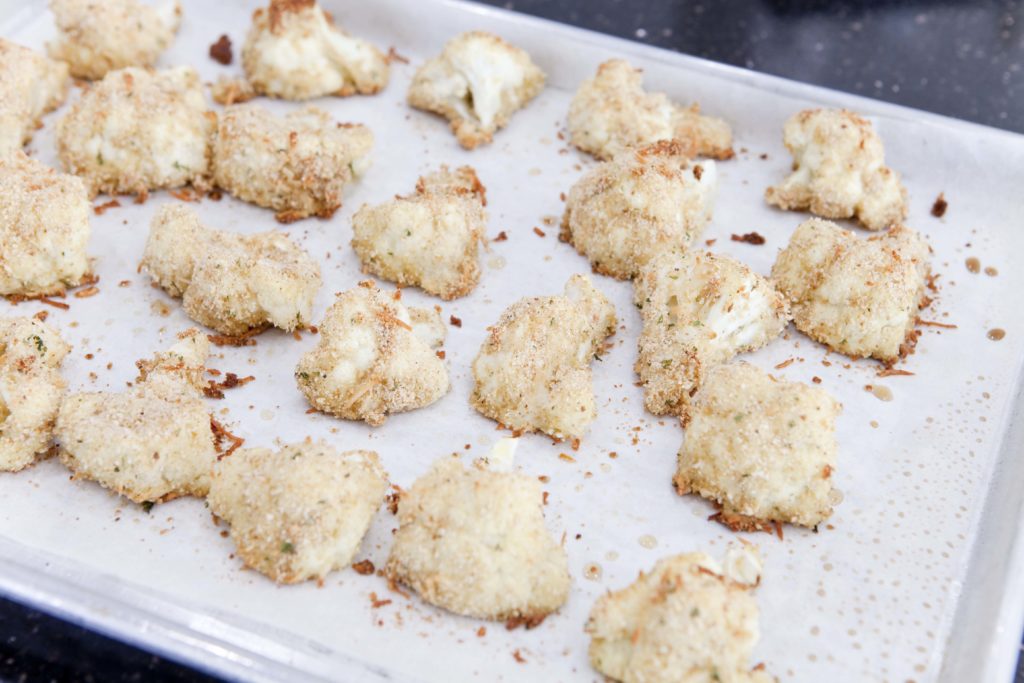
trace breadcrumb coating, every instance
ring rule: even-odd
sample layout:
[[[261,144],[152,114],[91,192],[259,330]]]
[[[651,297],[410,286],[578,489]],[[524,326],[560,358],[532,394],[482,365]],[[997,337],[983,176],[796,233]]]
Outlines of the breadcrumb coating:
[[[808,210],[815,215],[832,219],[855,218],[869,230],[882,230],[901,223],[907,214],[906,192],[897,173],[885,165],[883,145],[869,121],[848,110],[815,109],[800,111],[787,121],[784,128],[784,144],[794,157],[793,172],[781,184],[766,189],[765,198],[768,203],[786,210]]]
[[[446,331],[438,313],[432,310],[407,308],[396,298],[379,290],[371,281],[339,294],[319,327],[319,340],[316,347],[301,357],[295,371],[298,386],[312,406],[318,410],[344,419],[361,420],[373,426],[382,425],[390,414],[422,408],[440,399],[450,388],[447,369],[434,350],[443,343]]]
[[[310,325],[314,297],[322,284],[319,266],[305,251],[282,234],[271,232],[243,235],[204,227],[191,208],[178,204],[164,204],[153,220],[141,265],[160,287],[173,296],[182,298],[185,311],[192,319],[225,335],[238,335],[270,325],[289,331]]]
[[[79,478],[93,480],[137,503],[166,501],[184,495],[205,496],[209,490],[210,475],[216,456],[210,413],[202,400],[205,366],[209,345],[206,335],[193,327],[179,335],[179,341],[167,351],[157,353],[153,359],[138,361],[139,375],[131,388],[125,393],[86,392],[67,395],[61,407],[55,430],[62,462]]]
[[[334,124],[326,112],[311,105],[278,118],[257,104],[231,105],[221,114],[213,145],[213,178],[216,185],[240,199],[274,210],[279,221],[288,222],[314,215],[327,219],[342,205],[343,187],[355,178],[361,176],[369,166],[368,156],[373,144],[373,133],[361,124]]]
[[[153,67],[162,52],[170,46],[181,21],[182,7],[178,0],[163,0],[149,4],[133,0],[50,0],[50,7],[53,13],[57,29],[57,41],[48,45],[49,56],[68,63],[72,76],[89,80],[101,80],[108,72],[128,67]]]
[[[35,318],[29,317],[0,318],[0,471],[15,472],[33,464],[37,456],[47,451],[50,447],[55,421],[67,386],[59,371],[60,363],[72,348],[61,339],[56,330]]]
[[[820,387],[779,380],[752,365],[740,362],[712,367],[692,403],[691,417],[678,458],[678,469],[673,481],[679,494],[696,493],[721,505],[720,521],[737,530],[769,529],[772,523],[788,523],[815,528],[829,517],[837,497],[832,485],[838,447],[834,426],[842,406]]]
[[[57,125],[57,150],[66,171],[82,177],[92,196],[98,193],[146,195],[149,190],[178,187],[191,184],[199,189],[206,189],[210,158],[210,138],[216,126],[216,115],[209,110],[196,71],[189,67],[178,67],[157,71],[131,67],[107,73],[103,79],[86,90]]]
[[[585,275],[573,275],[567,283],[563,295],[522,299],[506,309],[489,333],[473,364],[475,383],[470,403],[477,411],[514,431],[540,431],[557,439],[580,438],[597,414],[590,365],[591,360],[600,355],[607,337],[614,333],[616,322],[614,307]]]
[[[389,577],[416,590],[424,601],[455,613],[476,618],[536,624],[567,601],[571,582],[566,552],[546,528],[543,512],[544,494],[537,479],[519,473],[491,471],[481,466],[464,467],[457,458],[443,457],[399,497],[398,526],[385,571]]]
[[[248,80],[257,93],[290,100],[302,100],[329,95],[346,96],[356,94],[371,95],[386,87],[389,77],[389,65],[386,55],[367,41],[352,36],[333,23],[333,19],[313,0],[271,0],[268,8],[257,9],[253,15],[253,23],[242,49],[242,63]]]
[[[242,449],[215,463],[208,498],[211,513],[227,522],[239,556],[247,566],[280,583],[290,584],[312,579],[322,579],[330,572],[350,565],[388,489],[388,480],[375,452],[361,450],[340,452],[322,440],[315,442],[307,438],[304,442],[284,445],[277,452],[267,448]]]
[[[727,362],[740,353],[760,348],[780,335],[791,318],[787,301],[768,281],[735,259],[700,250],[682,252],[673,249],[654,257],[634,282],[634,298],[643,322],[635,368],[644,386],[646,409],[657,415],[678,415],[686,421],[691,397],[699,388],[704,377],[712,367]]]
[[[250,82],[244,79],[237,79],[221,76],[211,87],[211,96],[216,103],[226,106],[234,104],[247,102],[257,96],[257,93]]]
[[[689,156],[704,156],[723,160],[733,157],[732,133],[728,124],[720,119],[702,115],[698,104],[685,107],[674,103],[663,93],[648,93],[643,88],[641,70],[620,59],[612,59],[600,65],[595,76],[585,81],[576,92],[570,105],[567,122],[572,145],[602,160],[610,159],[627,150],[648,145],[661,140],[676,139],[681,143]]]
[[[362,264],[363,271],[404,285],[417,286],[448,301],[469,294],[480,280],[478,249],[486,231],[485,190],[472,167],[465,166],[452,171],[443,165],[439,171],[419,179],[415,193],[375,206],[364,205],[354,216],[352,245]]]
[[[916,340],[914,329],[919,309],[927,303],[925,288],[930,272],[930,248],[922,237],[910,228],[901,225],[863,240],[832,223],[818,219],[811,219],[801,224],[793,234],[787,247],[779,253],[772,270],[773,279],[792,304],[795,325],[799,330],[836,351],[854,357],[871,357],[891,363],[903,356]]]
[[[525,51],[492,34],[480,30],[460,34],[446,43],[440,55],[427,61],[415,73],[408,92],[408,102],[412,107],[436,113],[447,118],[459,144],[466,149],[473,149],[480,145],[492,142],[494,133],[505,127],[513,114],[524,107],[543,90],[546,76]]]
[[[574,246],[578,252],[589,259],[595,272],[621,279],[632,279],[654,255],[679,247],[688,247],[710,221],[717,188],[717,175],[714,161],[691,162],[686,145],[676,140],[666,140],[618,156],[591,169],[572,187],[567,197],[560,238]]]
[[[42,115],[56,108],[64,101],[69,83],[68,67],[65,63],[52,60],[31,50],[0,37],[0,158],[19,148],[30,141],[35,130],[40,126]]]
[[[19,149],[5,156],[0,155],[0,248],[0,295],[36,296],[56,294],[80,284],[89,272],[90,264],[86,249],[90,234],[89,220],[90,204],[85,186],[79,178],[58,172],[27,156]]]
[[[759,614],[753,591],[760,580],[760,561],[755,548],[729,548],[724,565],[701,552],[677,555],[659,560],[650,573],[641,573],[638,579],[626,588],[607,593],[596,601],[585,628],[591,636],[590,661],[595,669],[612,680],[624,683],[773,683],[776,679],[758,667],[751,669],[750,660],[760,635],[758,620]]]

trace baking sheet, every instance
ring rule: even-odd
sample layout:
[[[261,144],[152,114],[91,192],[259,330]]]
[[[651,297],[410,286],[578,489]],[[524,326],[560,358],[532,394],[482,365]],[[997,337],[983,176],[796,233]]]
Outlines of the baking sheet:
[[[334,297],[363,278],[349,245],[351,215],[361,205],[412,190],[417,176],[441,163],[474,165],[488,189],[489,234],[510,236],[483,255],[484,276],[471,297],[441,306],[463,321],[446,343],[452,393],[428,409],[393,417],[379,429],[310,414],[291,377],[295,362],[316,340],[268,331],[254,347],[217,349],[210,366],[257,378],[210,408],[251,446],[321,436],[344,448],[375,448],[395,483],[406,487],[437,458],[455,451],[479,457],[503,434],[468,407],[472,360],[490,323],[520,296],[557,293],[572,273],[590,271],[585,260],[556,239],[561,195],[593,162],[559,140],[571,93],[606,58],[623,55],[644,68],[647,86],[726,118],[735,127],[737,159],[720,164],[719,200],[705,238],[764,274],[803,215],[771,210],[760,195],[790,168],[780,131],[788,115],[809,105],[848,106],[870,114],[911,194],[910,224],[929,237],[942,291],[926,318],[958,325],[954,331],[928,327],[905,368],[915,376],[877,379],[877,365],[830,355],[795,331],[747,359],[766,368],[796,357],[779,375],[807,382],[814,376],[844,404],[836,481],[845,498],[821,534],[786,527],[784,540],[748,533],[766,558],[759,601],[763,636],[754,656],[782,680],[1007,680],[1015,662],[1024,604],[1018,524],[1021,517],[1019,446],[1006,440],[1015,421],[1024,349],[1024,317],[1016,298],[1024,283],[1012,259],[1022,252],[1020,170],[1024,165],[1024,137],[709,63],[500,11],[455,2],[380,0],[373,3],[323,2],[347,28],[411,59],[393,67],[391,84],[380,96],[317,101],[339,120],[369,123],[377,138],[371,172],[348,191],[345,206],[331,219],[277,226],[270,212],[227,198],[194,206],[206,224],[242,232],[276,229],[288,233],[321,262],[325,283],[317,301],[317,320]],[[595,596],[628,583],[662,556],[697,549],[720,555],[734,534],[705,519],[713,509],[697,497],[678,498],[670,484],[682,432],[674,422],[646,415],[632,370],[639,325],[628,283],[592,276],[615,305],[622,324],[611,353],[593,368],[600,415],[571,463],[557,457],[569,449],[540,436],[524,436],[516,458],[522,472],[550,476],[549,528],[566,539],[574,585],[568,604],[534,631],[513,630],[460,618],[390,592],[382,579],[345,571],[330,575],[322,586],[278,587],[231,558],[232,543],[218,534],[202,501],[185,499],[154,507],[150,515],[89,482],[74,482],[54,459],[0,479],[0,587],[24,600],[227,676],[272,679],[303,676],[344,680],[595,680],[582,627]],[[118,389],[134,377],[134,361],[166,346],[189,323],[177,304],[135,272],[151,217],[161,203],[178,200],[161,191],[140,207],[128,203],[91,220],[100,295],[70,300],[68,312],[26,302],[3,313],[25,316],[43,308],[75,348],[63,366],[72,389]],[[488,146],[469,154],[458,147],[441,119],[407,108],[403,95],[414,68],[458,31],[478,28],[495,31],[528,50],[549,76],[549,87]],[[160,64],[192,64],[206,80],[241,72],[236,60],[255,2],[186,3],[181,33]],[[5,3],[0,35],[37,48],[53,34],[43,3]],[[357,557],[383,565],[396,519],[382,509]],[[52,130],[58,114],[49,116],[30,147],[39,159],[55,164]],[[208,59],[207,49],[223,32],[235,42],[236,64],[225,68]],[[756,230],[768,239],[765,247],[734,243],[728,235]],[[1000,271],[996,277],[966,272],[968,255]],[[951,204],[943,220],[928,215],[940,190]],[[863,389],[866,384],[888,386],[895,398],[884,403]],[[405,303],[431,305],[437,301],[407,289]],[[998,344],[985,337],[994,326],[1007,330]],[[598,580],[583,578],[589,564],[601,566]],[[262,100],[278,113],[298,105]],[[394,602],[372,608],[370,592]]]

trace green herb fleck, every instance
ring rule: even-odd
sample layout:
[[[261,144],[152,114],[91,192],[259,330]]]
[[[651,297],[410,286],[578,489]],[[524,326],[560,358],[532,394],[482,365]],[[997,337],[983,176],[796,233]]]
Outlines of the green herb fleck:
[[[154,501],[144,501],[141,505],[144,512],[149,513],[152,509],[154,505]]]
[[[291,542],[286,541],[281,544],[281,553],[288,554],[295,554],[295,548]]]

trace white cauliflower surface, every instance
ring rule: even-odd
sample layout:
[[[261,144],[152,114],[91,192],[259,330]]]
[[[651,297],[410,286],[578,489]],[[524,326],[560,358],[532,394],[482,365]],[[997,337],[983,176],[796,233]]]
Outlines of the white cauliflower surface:
[[[48,59],[44,55],[0,37],[0,156],[22,147],[30,140],[43,115],[61,104],[64,100],[69,81],[66,63]]]

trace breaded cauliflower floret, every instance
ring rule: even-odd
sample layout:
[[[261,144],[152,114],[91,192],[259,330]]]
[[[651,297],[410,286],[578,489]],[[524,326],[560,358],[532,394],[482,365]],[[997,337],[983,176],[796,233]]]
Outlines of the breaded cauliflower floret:
[[[759,349],[781,334],[790,319],[789,308],[785,299],[768,281],[735,259],[701,250],[685,251],[667,251],[653,258],[634,282],[634,299],[643,321],[635,369],[644,385],[646,409],[657,415],[676,415],[686,419],[690,400],[711,368],[728,361],[739,353]]]
[[[35,318],[21,317],[17,318],[0,318],[0,471],[18,471],[32,464],[37,456],[48,450],[52,438],[54,425],[67,384],[59,373],[59,365],[72,348],[62,340],[57,331]]]
[[[407,308],[394,297],[381,291],[371,282],[365,282],[356,287],[340,294],[319,326],[319,340],[317,346],[300,358],[294,374],[299,388],[313,407],[323,412],[346,419],[364,421],[373,426],[382,425],[390,414],[418,409],[438,401],[450,389],[447,369],[434,350],[443,343],[446,332],[437,312],[424,309]]]
[[[641,72],[622,59],[612,59],[600,65],[595,77],[586,80],[577,91],[570,105],[568,116],[568,127],[573,145],[599,159],[610,159],[624,151],[669,139],[678,139],[688,155],[727,159],[733,157],[731,129],[725,121],[700,114],[699,104],[686,107],[673,103],[664,93],[648,93],[643,89]]]
[[[80,478],[92,480],[136,502],[162,502],[184,495],[203,496],[207,494],[216,453],[210,413],[202,400],[205,366],[209,345],[206,335],[193,328],[179,335],[179,341],[167,351],[158,353],[152,360],[137,361],[140,373],[133,386],[125,393],[89,392],[68,395],[61,407],[55,431],[62,462]]]
[[[912,229],[902,226],[862,239],[832,223],[818,219],[811,219],[801,224],[793,234],[787,247],[779,253],[771,274],[780,290],[791,300],[795,326],[805,334],[839,352],[855,357],[873,357],[891,364],[912,349],[916,340],[915,326],[919,309],[927,303],[925,289],[930,270],[930,250],[924,239]]]
[[[757,604],[752,594],[760,579],[760,561],[755,548],[729,547],[723,567],[718,561],[701,552],[677,555],[660,560],[650,573],[641,573],[638,579],[626,588],[606,594],[596,601],[585,628],[592,638],[589,654],[592,666],[603,675],[623,683],[772,683],[776,679],[758,667],[751,669],[750,660],[760,635]]]
[[[794,157],[793,172],[781,184],[766,189],[765,198],[768,203],[786,210],[807,210],[816,215],[829,219],[855,218],[869,230],[882,230],[901,223],[907,214],[906,192],[897,173],[885,165],[883,145],[869,121],[847,110],[816,109],[799,112],[787,121],[784,128],[784,144]]]
[[[526,52],[495,35],[480,31],[473,31],[458,35],[446,43],[440,55],[429,60],[418,69],[408,90],[408,102],[413,107],[439,114],[447,118],[460,145],[468,150],[490,143],[495,132],[507,125],[512,114],[527,105],[544,87],[545,75]]]
[[[204,227],[192,208],[179,204],[167,204],[162,206],[153,220],[141,265],[161,287],[173,296],[182,298],[185,311],[192,319],[225,335],[238,335],[270,325],[289,331],[310,325],[314,297],[321,286],[320,267],[306,252],[282,234],[271,232],[243,235]]]
[[[678,458],[678,469],[673,481],[679,494],[695,493],[713,501],[722,507],[717,519],[735,530],[770,529],[772,524],[785,522],[815,528],[830,516],[835,499],[832,484],[838,446],[834,426],[842,406],[820,387],[779,380],[750,364],[739,362],[714,367],[691,403],[691,417]]]
[[[480,413],[515,431],[539,431],[556,438],[579,438],[597,415],[590,363],[603,349],[606,337],[614,333],[616,322],[614,307],[585,275],[573,275],[567,283],[563,295],[521,299],[506,309],[490,332],[472,365],[475,384],[470,403]]]
[[[57,150],[65,170],[83,178],[93,196],[98,193],[147,195],[148,190],[179,187],[188,184],[205,189],[209,172],[210,138],[216,126],[216,115],[208,110],[197,73],[189,66],[156,71],[132,67],[110,72],[99,82],[88,88],[57,125]]]
[[[266,448],[242,449],[217,462],[213,472],[208,499],[211,512],[231,525],[230,534],[244,563],[279,583],[296,583],[310,579],[322,579],[331,571],[343,568],[351,563],[388,488],[388,480],[374,451],[339,452],[325,442],[308,440],[286,445],[276,452]]]
[[[361,124],[334,124],[327,113],[312,106],[278,117],[256,104],[229,106],[221,115],[213,144],[213,179],[215,184],[240,199],[274,210],[279,221],[289,222],[313,215],[329,218],[341,205],[344,186],[368,168],[374,134]]]
[[[399,498],[397,515],[399,523],[385,571],[390,578],[415,589],[425,602],[471,617],[535,625],[567,601],[570,585],[566,552],[546,528],[543,512],[544,495],[536,478],[519,473],[488,470],[480,464],[465,468],[457,458],[442,457]]]
[[[365,205],[354,215],[352,245],[362,263],[363,271],[404,285],[417,286],[448,301],[469,294],[479,281],[478,247],[484,236],[486,226],[485,189],[471,167],[465,166],[453,171],[443,165],[440,171],[420,178],[414,195],[399,197],[378,206]]]
[[[292,100],[302,100],[329,95],[375,94],[386,86],[389,76],[389,64],[386,56],[369,42],[352,36],[333,24],[333,19],[313,0],[271,0],[268,8],[257,9],[253,15],[253,23],[242,50],[242,63],[248,80],[257,93]]]
[[[90,204],[85,186],[79,178],[58,172],[27,156],[19,149],[5,156],[0,155],[0,238],[0,295],[38,296],[55,294],[80,284],[88,273],[90,266],[86,248],[90,233],[89,222]]]
[[[699,164],[691,162],[682,143],[674,140],[659,142],[600,164],[589,171],[571,189],[567,198],[560,237],[589,259],[595,272],[621,279],[633,278],[654,255],[678,247],[687,248],[710,220],[717,187],[717,175],[714,161],[706,161]]]
[[[49,58],[0,37],[0,157],[20,148],[29,141],[39,125],[43,114],[57,107],[65,100],[69,78],[67,65]]]
[[[149,4],[133,0],[49,0],[57,28],[57,41],[47,47],[52,58],[68,62],[73,76],[90,80],[101,79],[110,71],[128,67],[153,67],[160,54],[171,45],[181,20],[182,8],[179,0],[162,0]]]

